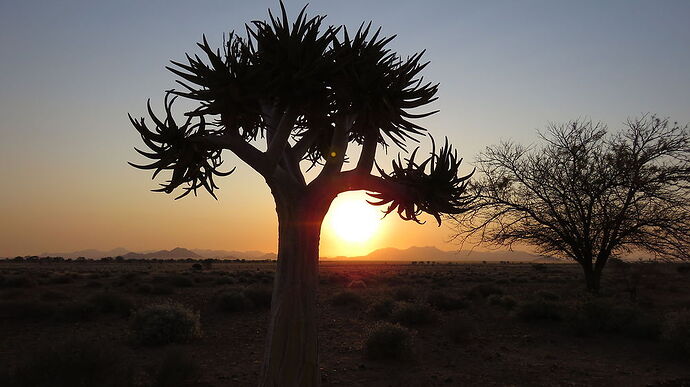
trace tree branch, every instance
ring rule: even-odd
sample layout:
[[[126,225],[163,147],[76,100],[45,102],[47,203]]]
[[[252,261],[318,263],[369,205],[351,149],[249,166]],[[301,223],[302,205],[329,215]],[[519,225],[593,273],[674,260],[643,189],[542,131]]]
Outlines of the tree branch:
[[[377,148],[378,144],[377,137],[371,136],[366,138],[362,146],[362,150],[356,167],[356,170],[363,173],[370,173],[374,163]]]

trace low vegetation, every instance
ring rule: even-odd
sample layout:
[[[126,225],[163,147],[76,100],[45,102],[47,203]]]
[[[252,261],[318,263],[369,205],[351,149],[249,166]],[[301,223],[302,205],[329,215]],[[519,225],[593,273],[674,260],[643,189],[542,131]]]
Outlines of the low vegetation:
[[[323,385],[381,385],[384,371],[389,385],[468,385],[479,380],[495,385],[548,385],[555,377],[579,385],[598,385],[592,374],[606,374],[602,361],[622,370],[606,379],[621,385],[663,385],[690,376],[677,366],[689,358],[690,284],[683,265],[620,262],[612,265],[602,294],[594,297],[581,289],[582,274],[576,265],[548,264],[537,272],[530,264],[493,263],[460,265],[440,264],[417,265],[323,264],[319,289],[319,344],[324,350]],[[169,385],[194,386],[254,385],[263,353],[264,325],[270,307],[272,274],[270,263],[214,263],[213,269],[191,270],[191,263],[63,263],[52,266],[33,264],[4,264],[0,260],[0,317],[3,327],[0,343],[0,381],[13,380],[16,386],[40,386],[43,380],[54,380],[54,385],[80,385],[102,385],[100,373],[120,372],[112,385],[161,386]],[[70,358],[57,359],[55,353],[85,342],[108,349],[81,368],[69,365]],[[633,300],[625,279],[635,272],[640,272]],[[38,370],[37,359],[48,364],[46,379],[27,370]],[[190,279],[192,286],[174,286],[171,278]],[[82,343],[62,341],[77,331]],[[634,355],[629,348],[644,348],[644,357]],[[659,370],[649,374],[639,371],[652,368]],[[101,287],[86,285],[97,280]],[[361,280],[366,286],[351,284]]]
[[[149,305],[138,310],[132,315],[131,322],[131,328],[132,336],[136,343],[143,345],[164,345],[164,344],[185,342],[197,338],[201,337],[201,327],[199,313],[195,312],[179,303],[169,301],[164,303]]]
[[[387,322],[377,322],[368,330],[365,341],[364,350],[366,357],[373,360],[399,360],[412,357],[413,351],[413,334],[407,329],[398,324],[394,324]]]

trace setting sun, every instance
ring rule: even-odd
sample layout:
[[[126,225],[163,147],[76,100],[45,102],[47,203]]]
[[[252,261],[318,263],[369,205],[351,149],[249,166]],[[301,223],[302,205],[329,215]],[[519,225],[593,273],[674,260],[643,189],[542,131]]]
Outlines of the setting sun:
[[[346,242],[357,243],[362,243],[367,241],[376,233],[380,226],[381,222],[382,214],[377,207],[371,205],[366,202],[366,195],[362,192],[350,192],[348,193],[339,195],[333,203],[324,221],[324,223],[337,237]]]

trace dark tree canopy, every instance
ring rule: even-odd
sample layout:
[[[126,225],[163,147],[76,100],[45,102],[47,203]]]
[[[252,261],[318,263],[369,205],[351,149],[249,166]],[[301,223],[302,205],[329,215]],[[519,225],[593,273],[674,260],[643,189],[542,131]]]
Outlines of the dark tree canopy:
[[[477,159],[478,176],[470,188],[478,197],[466,213],[455,216],[459,239],[509,247],[516,243],[534,246],[542,253],[571,259],[581,264],[585,269],[600,273],[609,257],[634,250],[647,251],[658,257],[675,258],[690,258],[690,138],[688,127],[649,115],[628,120],[623,131],[609,134],[605,125],[588,121],[574,121],[563,125],[551,124],[541,136],[542,145],[528,147],[509,142],[487,148]]]
[[[406,160],[393,162],[393,172],[387,174],[377,167],[380,176],[371,174],[377,147],[394,145],[405,151],[409,141],[416,142],[427,130],[411,120],[431,115],[436,111],[417,111],[435,100],[438,85],[423,81],[419,74],[427,65],[420,52],[404,59],[386,47],[395,36],[384,37],[379,29],[374,31],[369,24],[362,24],[353,35],[344,27],[323,26],[324,16],[309,18],[303,9],[294,22],[289,22],[282,3],[280,15],[246,25],[246,33],[243,37],[233,32],[225,39],[222,49],[212,49],[205,37],[198,45],[204,56],[187,55],[185,63],[173,61],[169,70],[180,77],[179,83],[184,90],[168,90],[165,100],[165,118],[158,118],[149,106],[148,112],[153,124],[151,128],[144,118],[130,119],[150,151],[136,150],[154,162],[136,167],[154,170],[154,177],[163,170],[172,170],[171,178],[156,191],[171,193],[181,187],[180,198],[202,187],[215,197],[214,177],[228,175],[233,171],[221,169],[221,154],[224,149],[230,150],[264,177],[270,185],[289,185],[319,190],[328,196],[349,190],[366,189],[377,193],[372,204],[388,205],[386,213],[397,211],[403,219],[417,221],[421,212],[428,212],[440,222],[442,214],[461,213],[470,198],[464,192],[469,176],[459,176],[460,159],[447,141],[421,162],[415,161],[416,151]],[[173,117],[172,106],[178,96],[198,102],[198,107],[185,113],[185,124],[178,124]],[[349,145],[359,146],[362,150],[355,166],[348,171],[343,171]],[[302,168],[322,167],[317,178],[307,184]]]

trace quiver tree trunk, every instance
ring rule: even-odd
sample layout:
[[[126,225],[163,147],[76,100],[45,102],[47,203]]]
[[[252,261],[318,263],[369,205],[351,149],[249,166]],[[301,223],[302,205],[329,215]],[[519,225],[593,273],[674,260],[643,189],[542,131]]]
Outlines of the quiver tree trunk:
[[[270,320],[267,336],[267,342],[259,386],[320,386],[317,338],[316,294],[317,290],[320,228],[329,204],[315,203],[306,197],[298,198],[293,196],[291,201],[276,197],[279,226],[279,241],[276,273],[274,283]]]

